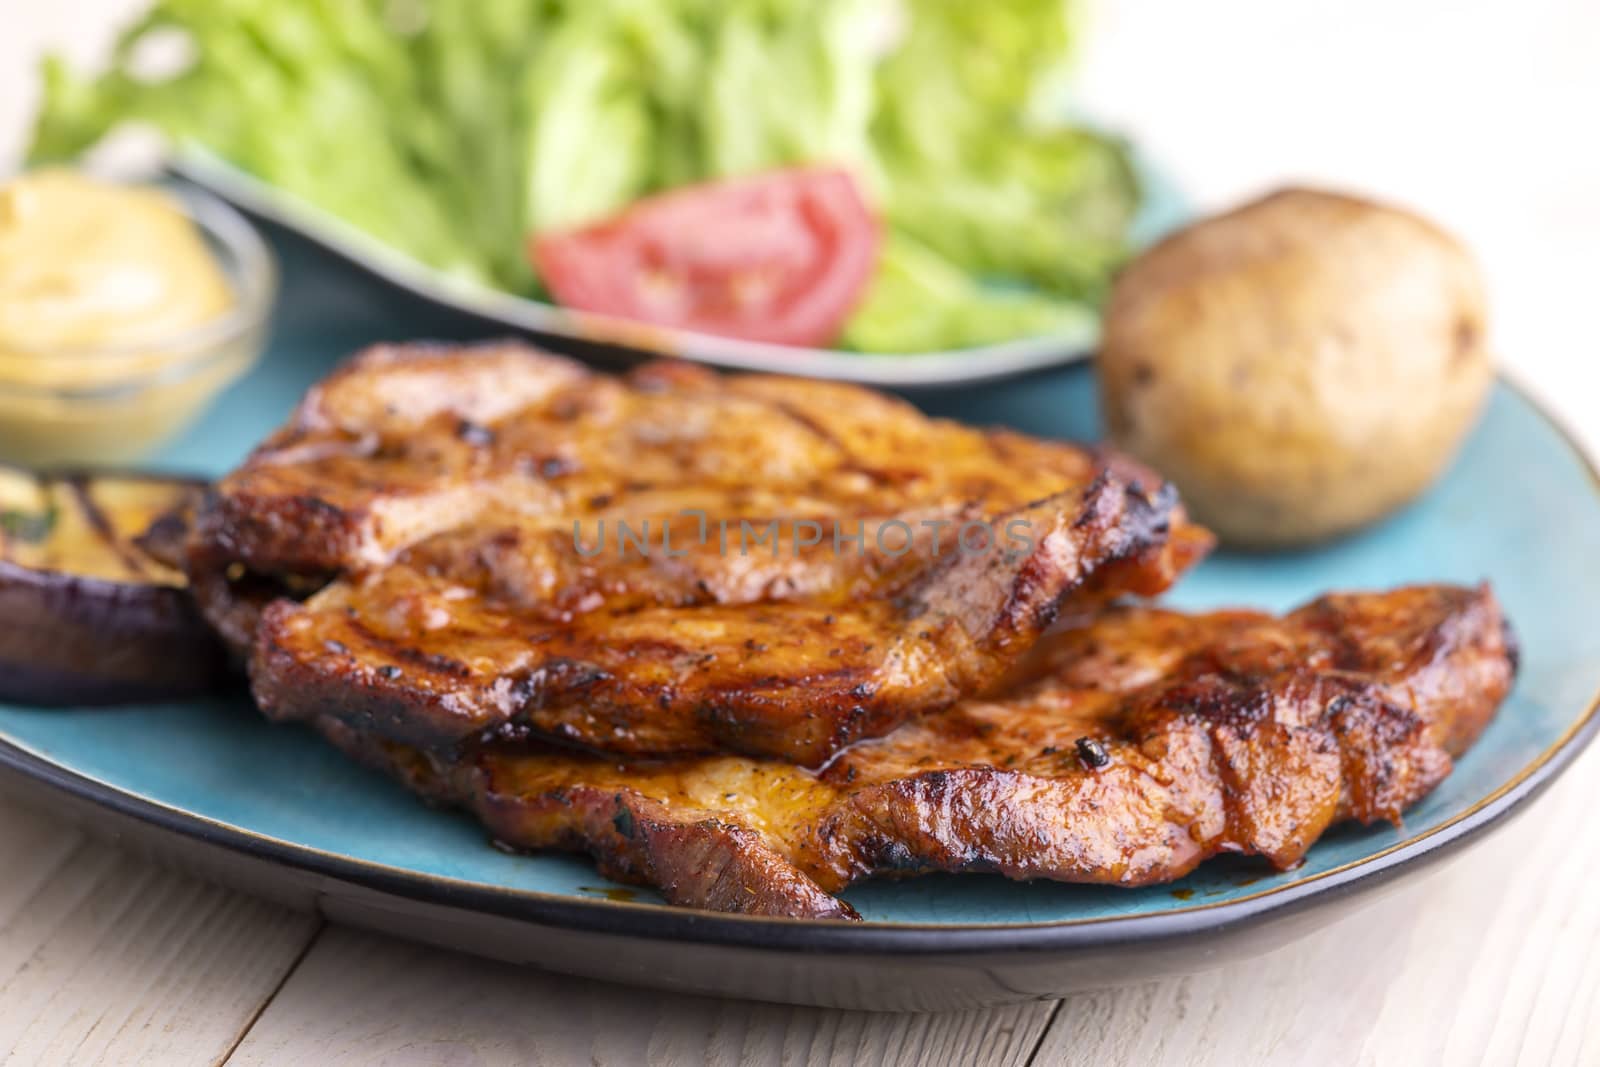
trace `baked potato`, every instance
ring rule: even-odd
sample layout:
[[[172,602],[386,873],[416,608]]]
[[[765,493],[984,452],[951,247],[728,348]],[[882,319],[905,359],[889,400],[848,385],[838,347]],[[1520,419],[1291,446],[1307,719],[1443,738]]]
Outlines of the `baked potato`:
[[[1307,189],[1288,189],[1187,227],[1145,252],[1119,275],[1108,304],[1099,363],[1103,408],[1114,443],[1175,481],[1195,516],[1234,546],[1269,548],[1313,544],[1367,525],[1413,499],[1441,473],[1477,417],[1492,381],[1483,279],[1471,258],[1453,238],[1414,214],[1354,197]]]

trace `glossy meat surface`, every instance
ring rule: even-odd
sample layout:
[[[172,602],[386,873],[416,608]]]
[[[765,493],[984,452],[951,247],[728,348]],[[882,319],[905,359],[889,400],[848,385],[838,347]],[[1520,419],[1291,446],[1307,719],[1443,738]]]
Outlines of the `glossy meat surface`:
[[[862,878],[939,871],[994,871],[1010,877],[1143,886],[1180,877],[1220,851],[1262,856],[1279,868],[1291,868],[1330,825],[1342,820],[1391,821],[1436,786],[1488,722],[1513,683],[1517,654],[1507,625],[1489,589],[1421,585],[1384,593],[1328,595],[1280,619],[1247,611],[1188,615],[1143,608],[1113,608],[1090,624],[1048,636],[994,698],[970,700],[847,750],[820,772],[728,755],[630,762],[526,743],[495,741],[451,764],[324,719],[318,727],[339,746],[398,775],[425,796],[473,809],[497,840],[515,847],[586,850],[610,878],[656,886],[672,903],[706,909],[792,917],[852,918],[853,910],[831,894]]]
[[[818,765],[841,747],[990,687],[1057,617],[1124,593],[1155,594],[1209,547],[1209,536],[1186,522],[1171,490],[1139,468],[1068,445],[929,419],[904,403],[857,387],[657,365],[615,378],[515,345],[474,349],[382,348],[365,353],[310,393],[290,423],[221,484],[199,519],[189,558],[197,596],[215,626],[249,654],[257,702],[276,719],[327,717],[409,744],[447,750],[493,730],[524,730],[607,751],[639,755],[730,750]],[[295,580],[322,588],[302,601],[279,595]]]
[[[1072,445],[928,418],[900,399],[848,384],[760,375],[720,375],[688,364],[653,363],[621,376],[597,373],[566,359],[516,344],[451,347],[418,344],[375,347],[362,352],[309,391],[288,422],[220,483],[200,522],[196,558],[267,573],[328,574],[377,568],[434,534],[513,517],[525,529],[550,528],[570,534],[578,518],[587,543],[601,517],[638,523],[700,508],[711,518],[873,518],[952,511],[977,503],[997,514],[1091,483],[1107,464],[1106,457]],[[1130,464],[1118,473],[1154,494],[1160,479]]]

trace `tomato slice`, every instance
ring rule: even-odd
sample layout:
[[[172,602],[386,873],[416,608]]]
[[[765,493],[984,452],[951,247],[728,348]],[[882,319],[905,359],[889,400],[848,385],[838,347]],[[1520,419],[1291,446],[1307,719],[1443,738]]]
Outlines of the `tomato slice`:
[[[787,345],[820,346],[834,341],[876,267],[881,227],[850,173],[836,168],[802,168],[684,187],[641,200],[614,218],[576,230],[538,234],[530,241],[534,265],[558,302],[577,309],[736,338]]]

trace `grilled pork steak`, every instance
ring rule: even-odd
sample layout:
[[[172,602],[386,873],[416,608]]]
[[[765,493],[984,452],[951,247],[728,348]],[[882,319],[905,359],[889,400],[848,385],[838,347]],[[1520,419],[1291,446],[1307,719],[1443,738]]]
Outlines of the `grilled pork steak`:
[[[856,557],[824,555],[793,581],[803,594],[748,598],[740,575],[705,578],[652,574],[615,578],[617,606],[561,614],[561,595],[523,607],[493,594],[505,571],[489,567],[470,585],[464,575],[441,577],[420,552],[363,579],[336,582],[301,604],[281,600],[267,608],[259,628],[252,672],[257,702],[271,716],[292,719],[331,714],[360,728],[426,747],[448,747],[508,723],[618,753],[663,753],[726,750],[819,764],[840,747],[991,686],[1052,622],[1063,599],[1084,588],[1097,569],[1144,551],[1156,526],[1166,526],[1165,506],[1107,478],[1018,513],[1039,536],[1032,551],[949,553],[902,576]],[[560,573],[523,563],[516,571]]]
[[[362,732],[445,751],[495,729],[526,730],[608,751],[640,755],[731,750],[817,765],[840,748],[992,685],[1063,609],[1080,610],[1125,592],[1155,594],[1210,547],[1209,536],[1186,522],[1172,492],[1146,471],[1067,445],[928,419],[906,404],[857,387],[657,365],[614,378],[520,346],[470,349],[382,348],[369,351],[311,391],[290,422],[220,485],[199,518],[189,557],[195,591],[213,624],[249,655],[257,701],[274,718],[337,717]],[[324,587],[301,602],[281,595],[296,581]],[[623,539],[622,522],[649,541]]]
[[[1280,619],[1247,611],[1191,615],[1117,607],[1086,626],[1053,635],[1033,651],[1002,695],[963,703],[846,750],[822,771],[732,756],[623,761],[528,743],[492,741],[452,764],[326,718],[317,724],[331,740],[360,758],[387,768],[426,796],[472,809],[497,839],[514,847],[586,850],[610,878],[656,886],[674,904],[717,910],[778,916],[852,918],[855,912],[830,894],[863,877],[941,871],[992,871],[1011,877],[1142,886],[1182,876],[1207,857],[1226,851],[1262,856],[1281,869],[1291,866],[1337,820],[1390,821],[1433,788],[1483,729],[1512,684],[1517,656],[1506,624],[1488,588],[1420,586],[1385,593],[1326,596]]]

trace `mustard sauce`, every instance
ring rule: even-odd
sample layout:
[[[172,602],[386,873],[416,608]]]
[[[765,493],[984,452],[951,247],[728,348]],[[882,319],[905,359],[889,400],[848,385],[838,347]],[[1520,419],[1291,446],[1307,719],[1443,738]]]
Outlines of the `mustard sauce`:
[[[185,334],[223,317],[238,299],[229,278],[180,202],[161,189],[104,182],[70,170],[43,170],[18,176],[0,186],[0,456],[30,464],[131,459],[189,421],[217,390],[246,366],[253,352],[223,353],[185,340]]]

